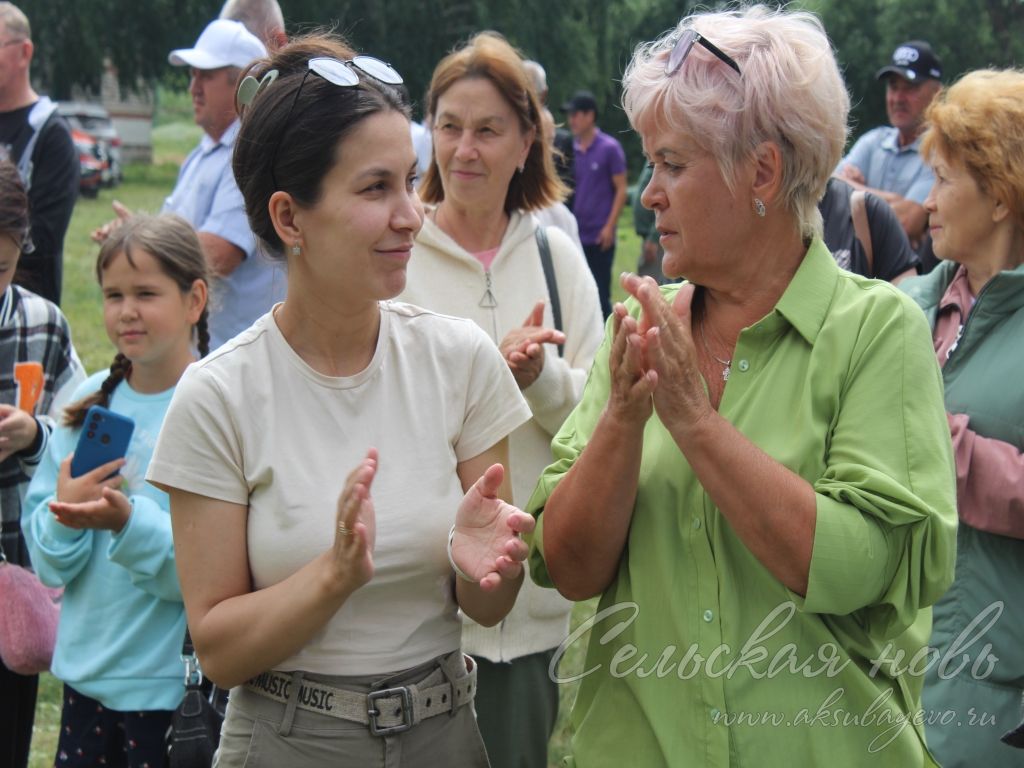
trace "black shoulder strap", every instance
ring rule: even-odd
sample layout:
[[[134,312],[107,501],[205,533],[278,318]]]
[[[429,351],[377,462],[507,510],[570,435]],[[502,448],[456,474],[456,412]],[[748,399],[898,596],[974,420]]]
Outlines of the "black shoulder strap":
[[[536,239],[547,286],[554,322],[555,330],[562,331],[561,308],[556,278],[546,231],[544,226],[538,226],[535,233]],[[558,344],[559,357],[564,356],[564,344]]]

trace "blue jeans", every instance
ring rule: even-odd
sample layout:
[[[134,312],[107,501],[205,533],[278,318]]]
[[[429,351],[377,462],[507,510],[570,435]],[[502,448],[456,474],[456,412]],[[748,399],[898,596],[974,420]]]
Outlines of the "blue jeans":
[[[584,253],[589,267],[597,285],[603,319],[607,319],[611,312],[610,295],[611,272],[615,253],[615,244],[606,250],[601,249],[600,244],[583,244]]]

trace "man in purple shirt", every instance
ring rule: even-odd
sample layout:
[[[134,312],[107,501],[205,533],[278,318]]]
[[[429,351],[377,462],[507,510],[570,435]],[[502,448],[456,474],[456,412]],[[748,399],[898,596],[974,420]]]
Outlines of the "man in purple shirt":
[[[610,299],[611,270],[614,258],[617,222],[626,200],[626,166],[624,152],[619,142],[596,127],[597,103],[593,94],[587,91],[577,91],[568,102],[562,105],[562,111],[568,114],[569,125],[574,137],[574,160],[575,194],[572,210],[578,222],[580,239],[591,271],[597,284],[603,314],[606,319],[611,312]]]

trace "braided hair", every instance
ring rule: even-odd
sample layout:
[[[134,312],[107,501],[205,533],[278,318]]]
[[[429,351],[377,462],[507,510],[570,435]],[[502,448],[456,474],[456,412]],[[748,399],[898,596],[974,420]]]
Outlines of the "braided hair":
[[[100,249],[96,264],[96,278],[101,285],[103,273],[116,256],[123,254],[134,268],[133,251],[140,250],[151,255],[158,263],[166,276],[173,280],[183,293],[189,292],[197,279],[210,283],[208,268],[195,231],[184,219],[172,214],[151,215],[139,214],[131,217],[111,234]],[[68,406],[65,410],[63,422],[65,426],[76,427],[84,423],[86,413],[93,404],[108,407],[113,393],[119,384],[130,376],[132,364],[130,359],[118,351],[110,367],[109,374],[96,392]],[[209,352],[208,308],[205,305],[195,327],[196,345],[201,358]]]

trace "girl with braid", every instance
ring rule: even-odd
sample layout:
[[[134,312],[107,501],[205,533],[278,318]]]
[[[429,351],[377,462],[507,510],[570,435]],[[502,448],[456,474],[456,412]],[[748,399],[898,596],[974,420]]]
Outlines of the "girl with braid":
[[[44,583],[65,588],[52,672],[64,682],[63,713],[55,763],[61,766],[119,765],[133,767],[162,765],[163,736],[184,690],[180,653],[186,620],[176,570],[167,495],[145,481],[146,470],[174,389],[187,366],[208,349],[207,312],[208,279],[203,255],[192,227],[174,215],[132,217],[103,244],[96,264],[102,291],[106,332],[118,351],[108,372],[96,373],[80,386],[60,428],[55,430],[28,492],[21,523],[36,572]],[[127,456],[72,479],[69,464],[88,408],[97,404],[133,419],[135,426]]]

